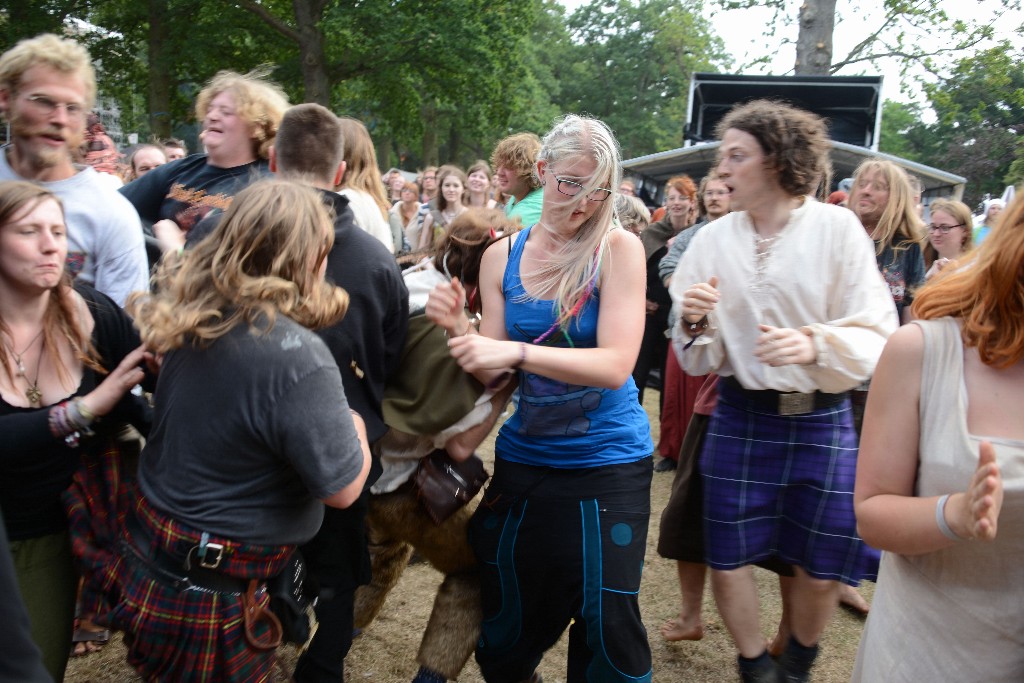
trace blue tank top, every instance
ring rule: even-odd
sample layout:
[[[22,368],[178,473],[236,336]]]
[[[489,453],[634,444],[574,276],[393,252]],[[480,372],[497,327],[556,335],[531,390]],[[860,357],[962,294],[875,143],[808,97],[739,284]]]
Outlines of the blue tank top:
[[[529,372],[519,371],[519,400],[516,412],[500,429],[496,442],[496,454],[503,459],[524,464],[562,468],[584,468],[632,462],[649,456],[653,450],[648,417],[638,401],[638,392],[631,376],[620,388],[613,390],[569,384]],[[521,257],[530,232],[527,228],[514,238],[503,278],[506,332],[510,340],[532,343],[549,329],[555,320],[555,301],[533,299],[527,295],[520,276]],[[561,331],[555,332],[542,343],[549,346],[591,348],[597,346],[597,324],[600,292],[596,288],[570,326],[568,337]]]

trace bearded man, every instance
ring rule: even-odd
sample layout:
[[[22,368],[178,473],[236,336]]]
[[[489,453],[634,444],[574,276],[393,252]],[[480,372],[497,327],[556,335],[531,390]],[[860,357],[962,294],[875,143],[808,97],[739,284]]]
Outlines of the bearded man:
[[[130,292],[148,289],[148,270],[142,229],[137,213],[129,202],[100,178],[92,167],[76,165],[72,153],[81,147],[85,132],[87,115],[95,101],[95,75],[88,52],[76,42],[50,34],[21,41],[0,57],[0,111],[10,125],[11,140],[0,155],[0,180],[29,180],[45,186],[62,200],[68,233],[67,267],[70,273],[123,305]]]

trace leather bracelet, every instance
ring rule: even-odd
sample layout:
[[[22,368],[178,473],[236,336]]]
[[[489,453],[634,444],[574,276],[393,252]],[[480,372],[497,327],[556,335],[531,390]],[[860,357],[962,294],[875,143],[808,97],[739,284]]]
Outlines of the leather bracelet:
[[[525,342],[520,342],[520,355],[518,361],[511,366],[514,369],[518,369],[525,363],[526,359],[527,350],[526,349],[527,346]]]
[[[697,337],[704,333],[708,329],[709,324],[707,315],[705,314],[701,319],[695,322],[690,322],[683,318],[682,319],[683,326],[688,335],[692,337]]]

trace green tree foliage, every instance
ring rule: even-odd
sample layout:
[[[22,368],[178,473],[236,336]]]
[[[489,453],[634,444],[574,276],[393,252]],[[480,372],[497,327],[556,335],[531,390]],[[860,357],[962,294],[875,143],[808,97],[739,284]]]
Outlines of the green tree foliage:
[[[89,4],[86,0],[0,0],[0,51],[4,51],[13,46],[17,41],[43,33],[62,33],[65,22],[73,18],[84,16]]]
[[[567,111],[589,113],[603,119],[615,130],[626,158],[681,146],[690,78],[695,71],[717,71],[730,65],[721,40],[713,34],[697,2],[685,6],[672,0],[594,0],[573,13],[568,23],[573,43],[567,59],[554,66],[554,78],[561,83],[561,102]]]
[[[889,102],[884,105],[880,150],[965,176],[967,180],[963,200],[971,206],[977,206],[986,194],[1000,196],[1007,184],[1015,184],[1024,179],[1024,70],[1021,66],[1022,52],[1005,43],[960,60],[944,80],[924,86],[924,91],[937,118],[934,122],[924,123],[920,106]]]
[[[938,119],[932,130],[933,137],[941,142],[936,157],[943,167],[970,179],[965,196],[973,203],[978,201],[987,193],[1001,195],[1005,186],[1020,178],[1019,170],[1024,161],[1024,69],[1021,65],[1024,51],[1006,43],[961,60],[947,79],[925,88]],[[1016,161],[1016,171],[1010,172]]]
[[[446,160],[457,159],[474,150],[466,148],[466,141],[478,139],[497,122],[506,123],[511,114],[516,78],[523,76],[522,47],[541,5],[538,0],[449,0],[442,6],[428,0],[367,0],[357,3],[340,0],[296,0],[290,3],[240,0],[236,4],[261,19],[278,34],[282,59],[300,74],[304,87],[302,99],[332,105],[338,111],[364,120],[376,136],[394,141],[394,146],[411,148],[411,138],[424,141],[417,153],[424,162],[438,161],[438,147],[445,147]]]
[[[921,163],[929,163],[926,159],[934,155],[934,141],[922,119],[922,109],[920,105],[886,100],[883,105],[879,145],[879,151]]]
[[[116,96],[123,116],[135,124],[135,130],[145,136],[165,137],[172,134],[188,138],[194,148],[197,144],[193,111],[195,96],[207,80],[222,68],[246,72],[264,63],[277,63],[273,33],[262,21],[228,3],[209,0],[95,0],[86,18],[95,28],[86,41],[93,55],[101,64],[100,85],[104,92]]]

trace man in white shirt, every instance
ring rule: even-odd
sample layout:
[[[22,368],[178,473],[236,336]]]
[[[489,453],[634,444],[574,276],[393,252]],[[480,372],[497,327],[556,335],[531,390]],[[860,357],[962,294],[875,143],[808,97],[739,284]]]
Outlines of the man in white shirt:
[[[876,267],[872,243],[852,212],[813,200],[812,194],[826,174],[829,148],[826,127],[819,117],[787,105],[758,100],[735,108],[721,121],[718,175],[729,192],[733,212],[708,225],[693,238],[671,282],[670,292],[682,315],[674,330],[676,350],[687,374],[719,373],[720,398],[710,421],[699,465],[705,489],[705,553],[719,610],[739,650],[739,669],[744,682],[777,681],[780,668],[787,681],[806,681],[818,651],[818,641],[838,602],[839,581],[853,585],[877,573],[877,557],[856,534],[853,500],[857,445],[848,393],[872,373],[888,336],[898,327],[891,297]],[[778,559],[796,569],[791,592],[791,638],[777,664],[768,656],[758,620],[758,597],[751,564]]]
[[[130,292],[148,289],[148,268],[139,218],[131,204],[114,189],[102,181],[92,167],[75,165],[72,154],[81,144],[85,133],[86,117],[95,100],[95,76],[87,50],[75,42],[48,33],[21,42],[0,56],[0,109],[11,128],[11,141],[0,155],[0,180],[29,180],[39,183],[54,192],[62,200],[69,241],[67,267],[70,273],[123,305]]]

